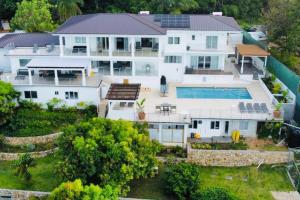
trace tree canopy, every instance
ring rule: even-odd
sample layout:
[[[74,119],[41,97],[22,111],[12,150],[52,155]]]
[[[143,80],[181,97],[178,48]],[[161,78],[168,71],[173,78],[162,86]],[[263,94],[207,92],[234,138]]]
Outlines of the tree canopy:
[[[15,15],[12,19],[10,25],[13,30],[18,29],[24,30],[28,32],[43,32],[50,31],[54,30],[55,26],[53,21],[52,19],[52,15],[50,11],[51,5],[47,0],[24,0],[20,3],[17,3],[17,9]]]
[[[15,101],[20,95],[13,87],[10,83],[6,83],[6,82],[0,80],[0,125],[6,124],[8,120],[10,120],[14,112],[15,107],[17,106]]]
[[[82,13],[79,6],[81,5],[82,6],[84,2],[83,0],[57,0],[57,6],[58,12],[60,19],[60,21],[64,22],[66,20],[70,17],[75,15],[80,14]]]
[[[128,183],[135,178],[145,177],[153,175],[154,169],[157,165],[156,153],[159,151],[160,144],[153,142],[149,139],[148,132],[145,127],[136,125],[131,122],[119,120],[117,121],[99,118],[95,118],[87,122],[84,122],[74,126],[70,126],[63,131],[65,133],[58,139],[59,151],[62,162],[59,162],[58,171],[62,176],[68,180],[80,179],[85,183],[93,183],[102,186],[109,184],[111,186],[120,188],[121,193],[124,194],[129,190]]]
[[[48,200],[117,200],[118,198],[118,191],[112,187],[108,185],[104,186],[106,187],[100,188],[99,186],[95,185],[92,184],[88,186],[84,186],[79,178],[73,182],[67,182],[63,183],[55,189],[52,192],[48,198]]]

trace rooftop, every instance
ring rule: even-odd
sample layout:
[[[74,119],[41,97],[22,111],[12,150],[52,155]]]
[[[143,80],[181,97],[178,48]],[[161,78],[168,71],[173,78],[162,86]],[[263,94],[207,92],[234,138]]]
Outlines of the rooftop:
[[[237,47],[237,51],[243,56],[260,56],[265,57],[263,56],[268,56],[271,54],[268,52],[256,45],[248,44],[237,44],[236,47]]]

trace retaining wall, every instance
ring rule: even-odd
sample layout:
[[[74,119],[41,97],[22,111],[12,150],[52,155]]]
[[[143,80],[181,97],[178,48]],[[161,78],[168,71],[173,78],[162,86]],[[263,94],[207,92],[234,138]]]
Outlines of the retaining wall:
[[[203,166],[218,166],[231,167],[244,166],[259,165],[262,161],[264,165],[265,164],[277,164],[289,162],[293,159],[293,153],[285,151],[269,151],[247,150],[206,150],[192,149],[188,143],[187,155],[188,155],[187,162],[194,163]]]
[[[35,144],[42,144],[52,142],[56,139],[59,138],[57,137],[63,133],[60,132],[58,133],[56,133],[42,136],[26,137],[5,137],[5,141],[7,144],[14,145],[18,145]]]
[[[0,153],[0,160],[6,161],[13,160],[17,160],[20,156],[21,155],[26,153]],[[39,158],[44,157],[55,152],[58,149],[56,148],[54,149],[47,150],[45,151],[33,152],[29,152],[30,155],[34,158]]]
[[[14,199],[21,200],[25,200],[29,199],[30,196],[34,196],[39,197],[45,196],[51,194],[48,192],[32,191],[20,190],[4,189],[0,189],[0,195],[3,196],[11,196],[13,200]]]

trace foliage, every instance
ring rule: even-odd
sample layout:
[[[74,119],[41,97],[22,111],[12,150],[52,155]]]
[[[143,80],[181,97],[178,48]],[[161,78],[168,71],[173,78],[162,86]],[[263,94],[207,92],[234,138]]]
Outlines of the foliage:
[[[183,158],[186,158],[187,156],[187,154],[186,149],[180,146],[174,146],[176,147],[170,146],[163,146],[162,145],[161,150],[158,155],[163,157],[172,156]]]
[[[52,18],[50,10],[51,6],[48,2],[47,0],[23,0],[21,3],[17,3],[17,9],[15,15],[12,19],[10,24],[12,29],[14,30],[16,29],[20,29],[24,30],[28,32],[43,32],[50,31],[54,30],[55,26],[53,21]]]
[[[275,109],[276,111],[280,111],[280,110],[282,106],[282,102],[279,102],[279,103],[275,105]]]
[[[22,0],[0,0],[0,19],[11,19],[13,16],[17,7],[17,2],[19,2]]]
[[[6,82],[0,80],[0,126],[6,123],[11,119],[14,112],[14,110],[16,106],[16,102],[15,101],[20,95],[13,87],[10,83],[6,83]]]
[[[144,110],[145,104],[144,106],[146,99],[145,98],[140,101],[137,101],[136,103],[138,107],[137,110],[139,112],[144,112]]]
[[[34,160],[31,156],[30,154],[26,153],[24,154],[22,154],[16,162],[16,175],[20,177],[26,181],[27,182],[29,182],[31,179],[31,175],[29,171],[28,172],[29,167],[31,167],[35,165]]]
[[[82,183],[80,179],[76,179],[74,182],[70,182],[62,183],[60,186],[53,190],[48,199],[49,200],[66,200],[64,199],[73,200],[82,200],[80,199],[87,200],[117,200],[118,198],[118,191],[111,186],[107,185],[105,187],[101,188],[99,186],[91,184],[90,186],[86,186],[82,185]]]
[[[191,146],[194,149],[201,149],[212,150],[210,149],[217,150],[244,150],[248,149],[248,145],[244,142],[242,141],[238,141],[240,142],[223,143],[214,143],[210,144],[206,143],[192,143]]]
[[[57,0],[57,5],[59,17],[61,22],[65,21],[66,20],[72,16],[74,16],[78,14],[81,14],[81,11],[79,6],[81,6],[85,3],[84,2],[83,0]]]
[[[273,140],[277,140],[278,139],[280,135],[279,134],[280,129],[282,126],[282,122],[268,121],[267,122],[261,123],[259,128],[258,129],[258,134],[257,132],[258,138],[267,138],[272,137]]]
[[[167,169],[166,172],[166,187],[167,191],[176,195],[177,196],[179,200],[190,199],[193,192],[194,192],[199,188],[200,184],[200,168],[196,165],[183,162],[176,164],[170,164]]]
[[[235,197],[235,196],[225,189],[221,188],[208,188],[202,191],[199,190],[193,194],[191,200],[239,200],[239,198]]]
[[[24,100],[20,100],[19,103],[19,107],[21,108],[30,109],[35,111],[43,109],[42,108],[42,104],[33,102],[33,101]]]
[[[62,99],[56,98],[52,98],[47,104],[48,110],[50,111],[54,111],[54,109],[56,109],[60,108],[64,105],[64,101]]]
[[[212,149],[212,145],[207,143],[192,143],[191,146],[193,149],[204,149],[208,150]]]
[[[142,128],[139,129],[131,122],[120,120],[116,121],[100,118],[94,118],[87,122],[83,122],[79,124],[65,128],[64,133],[58,138],[59,151],[62,162],[59,162],[58,171],[65,179],[72,180],[79,178],[85,183],[90,183],[99,184],[101,187],[108,184],[121,189],[121,193],[124,194],[129,190],[128,183],[133,179],[143,177],[154,176],[154,169],[157,165],[156,153],[159,151],[159,146],[150,140],[148,131],[142,131]]]
[[[274,82],[273,85],[273,89],[272,90],[273,94],[279,94],[281,90],[281,86],[282,88],[281,83],[278,82]]]
[[[300,60],[299,56],[295,55],[292,53],[287,52],[282,50],[283,49],[277,48],[271,48],[270,51],[274,57],[281,61],[284,64],[297,74],[300,75]]]
[[[0,134],[0,149],[4,148],[4,147],[6,144],[5,140],[5,136],[2,134]]]

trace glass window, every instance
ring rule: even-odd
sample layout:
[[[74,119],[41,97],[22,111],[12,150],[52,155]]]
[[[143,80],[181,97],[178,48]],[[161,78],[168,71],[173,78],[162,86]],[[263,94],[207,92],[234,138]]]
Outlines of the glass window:
[[[25,67],[31,60],[32,59],[19,59],[20,67]]]
[[[168,37],[168,44],[173,44],[173,37]]]
[[[180,44],[180,37],[174,37],[174,44]]]
[[[206,48],[209,49],[217,49],[218,37],[216,36],[207,36],[206,39]]]
[[[70,92],[65,92],[65,99],[78,99],[78,92],[68,91]]]
[[[24,91],[24,94],[25,98],[32,99],[36,99],[37,97],[37,91]]]
[[[241,130],[248,130],[248,121],[240,121],[239,128]]]
[[[216,129],[217,131],[220,127],[220,121],[211,121],[211,125],[210,128],[212,129]]]
[[[205,68],[211,68],[211,56],[206,56],[205,59]]]
[[[148,127],[150,129],[159,129],[159,124],[149,124]]]
[[[81,44],[85,44],[86,42],[86,37],[75,37],[75,43]]]
[[[164,58],[165,63],[181,63],[181,56],[165,56],[165,60]]]
[[[192,40],[195,40],[195,35],[192,35]]]
[[[60,93],[57,91],[55,91],[55,95],[58,95]]]

